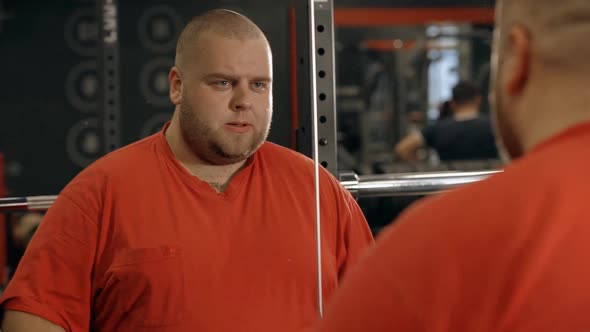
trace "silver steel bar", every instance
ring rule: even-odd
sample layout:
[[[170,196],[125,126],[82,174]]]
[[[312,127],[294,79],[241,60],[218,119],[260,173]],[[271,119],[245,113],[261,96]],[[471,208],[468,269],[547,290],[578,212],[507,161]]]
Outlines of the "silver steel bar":
[[[38,211],[47,210],[54,202],[57,198],[57,195],[48,195],[46,196],[38,196],[16,197],[0,198],[0,212],[11,211]]]
[[[52,196],[35,196],[27,197],[28,205],[28,210],[31,211],[40,211],[49,209],[54,202],[57,198],[57,194]]]
[[[319,315],[321,319],[323,315],[322,263],[321,246],[320,194],[318,136],[318,105],[316,69],[316,55],[315,51],[316,47],[315,25],[315,4],[317,0],[308,0],[310,51],[310,69],[311,87],[312,131],[312,150],[314,165],[315,216],[316,228],[316,241],[317,281],[317,299]]]
[[[458,172],[442,172],[370,175],[358,176],[353,172],[340,174],[340,183],[349,191],[357,197],[386,197],[401,196],[424,195],[431,194],[448,190],[467,184],[483,180],[492,175],[501,172],[497,170],[492,170],[488,171]],[[47,210],[59,196],[55,195],[47,195],[44,196],[10,197],[4,198],[0,198],[0,212],[19,210],[25,211],[30,210]]]
[[[502,171],[478,171],[474,172],[446,172],[407,174],[393,174],[375,175],[359,176],[357,181],[350,177],[345,181],[341,182],[343,186],[357,197],[384,197],[403,196],[426,195],[446,191],[467,184],[483,180],[492,175]]]

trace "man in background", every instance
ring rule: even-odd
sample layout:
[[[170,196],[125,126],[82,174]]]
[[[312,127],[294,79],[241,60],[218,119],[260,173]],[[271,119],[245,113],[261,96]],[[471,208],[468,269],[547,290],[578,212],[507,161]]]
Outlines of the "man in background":
[[[441,161],[457,161],[497,159],[498,155],[491,123],[489,116],[480,114],[481,96],[478,86],[466,81],[458,83],[452,90],[452,99],[449,105],[452,111],[452,115],[426,126],[420,131],[413,131],[401,140],[394,149],[397,156],[405,161],[419,161],[419,150],[427,146],[435,150]]]

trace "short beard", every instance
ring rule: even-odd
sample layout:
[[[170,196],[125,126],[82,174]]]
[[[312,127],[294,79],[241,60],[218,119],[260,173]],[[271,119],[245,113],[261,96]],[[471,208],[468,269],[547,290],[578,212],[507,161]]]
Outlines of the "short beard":
[[[216,141],[214,137],[215,133],[196,113],[190,104],[183,102],[179,108],[179,118],[181,133],[184,140],[192,152],[200,159],[207,163],[214,165],[225,165],[236,164],[249,158],[263,144],[267,137],[269,132],[270,126],[263,132],[255,134],[254,138],[248,148],[242,153],[236,154],[232,154],[225,150],[221,143]],[[185,96],[183,100],[188,100]]]

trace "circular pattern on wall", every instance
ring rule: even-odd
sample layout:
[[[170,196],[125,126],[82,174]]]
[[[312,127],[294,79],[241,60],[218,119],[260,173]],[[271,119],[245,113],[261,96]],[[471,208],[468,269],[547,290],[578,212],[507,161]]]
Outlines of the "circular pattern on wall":
[[[85,167],[103,155],[103,150],[100,133],[99,132],[99,121],[95,118],[88,118],[75,123],[68,132],[66,138],[66,150],[71,161],[76,165],[80,167]]]
[[[97,61],[84,61],[86,62],[81,62],[72,67],[66,77],[65,90],[67,100],[77,109],[84,112],[92,112],[98,109],[100,86],[97,70]]]
[[[97,53],[97,44],[99,36],[99,27],[96,18],[95,10],[88,8],[75,11],[68,19],[65,24],[65,39],[68,46],[75,52],[83,56],[95,56]]]
[[[140,72],[139,78],[140,90],[146,101],[149,104],[160,107],[168,107],[172,105],[169,98],[169,87],[168,76],[170,68],[175,64],[171,58],[155,58],[146,63]]]
[[[5,165],[4,169],[6,177],[13,178],[21,176],[23,172],[23,167],[22,162],[14,160],[10,160],[5,163]]]
[[[183,20],[176,10],[170,6],[166,5],[159,5],[147,9],[140,17],[138,21],[138,31],[139,39],[143,46],[156,53],[165,53],[173,51],[176,45],[176,39],[182,28]]]

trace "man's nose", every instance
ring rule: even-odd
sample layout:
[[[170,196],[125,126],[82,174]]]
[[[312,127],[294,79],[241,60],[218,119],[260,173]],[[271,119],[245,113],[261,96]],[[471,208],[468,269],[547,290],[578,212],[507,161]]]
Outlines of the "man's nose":
[[[248,110],[252,107],[251,98],[251,94],[252,92],[249,87],[245,82],[244,84],[240,83],[235,86],[234,85],[233,94],[230,107],[232,110],[237,112],[242,111]]]

